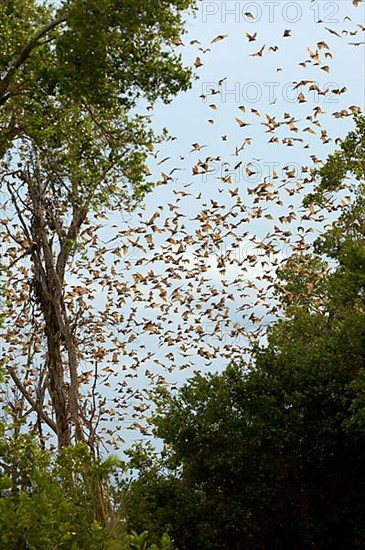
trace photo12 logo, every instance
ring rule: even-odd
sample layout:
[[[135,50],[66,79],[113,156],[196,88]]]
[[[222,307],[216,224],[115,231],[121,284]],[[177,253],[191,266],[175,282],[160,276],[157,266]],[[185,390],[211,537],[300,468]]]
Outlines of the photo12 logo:
[[[315,22],[338,23],[339,6],[337,2],[310,2],[310,0],[306,0],[299,2],[283,2],[275,1],[253,2],[225,1],[207,1],[203,0],[201,8],[202,23],[206,23],[213,18],[219,18],[221,23],[233,22],[240,23],[244,22],[253,23],[265,21],[269,23],[273,23],[281,21],[292,24],[298,23],[303,17],[305,10],[310,10],[313,14],[313,18]]]
[[[230,84],[226,80],[218,82],[202,82],[201,93],[200,99],[205,103],[210,100],[210,96],[214,96],[215,102],[219,101],[223,104],[228,102],[241,103],[251,105],[261,102],[272,105],[279,100],[290,104],[303,103],[310,101],[316,104],[321,103],[334,104],[339,102],[339,96],[346,91],[346,88],[340,88],[338,84],[334,82],[326,82],[322,84],[313,80],[304,80],[300,82],[281,82],[277,81],[259,82],[252,81],[248,82],[234,82]]]
[[[226,162],[212,161],[207,170],[201,172],[202,182],[207,183],[213,177],[230,182],[237,185],[244,184],[253,185],[262,182],[267,187],[274,187],[274,181],[278,181],[289,183],[299,181],[304,177],[304,173],[303,166],[298,163],[292,161],[284,166],[280,163],[276,161],[263,161],[253,159],[247,163],[239,162],[233,166]],[[246,188],[249,194],[250,189]]]

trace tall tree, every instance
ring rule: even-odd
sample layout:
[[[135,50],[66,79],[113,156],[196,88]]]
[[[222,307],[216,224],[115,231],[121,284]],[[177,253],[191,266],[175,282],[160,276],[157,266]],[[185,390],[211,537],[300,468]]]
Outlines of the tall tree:
[[[29,290],[34,311],[41,313],[47,351],[44,363],[37,374],[38,386],[32,389],[28,378],[34,368],[31,359],[23,372],[8,362],[8,371],[26,403],[37,413],[39,426],[44,422],[57,434],[59,448],[85,439],[85,431],[90,445],[95,446],[95,430],[80,401],[79,364],[75,312],[64,303],[67,268],[75,253],[81,230],[91,213],[108,206],[126,209],[135,205],[152,186],[147,181],[146,157],[157,138],[150,129],[148,117],[136,114],[136,107],[160,99],[166,102],[179,91],[188,89],[191,72],[183,67],[180,57],[174,53],[174,46],[183,30],[182,12],[193,4],[191,0],[136,2],[132,0],[67,0],[55,6],[33,0],[12,0],[0,5],[0,24],[3,48],[0,57],[0,150],[2,187],[6,188],[16,222],[7,226],[7,238],[15,244],[10,269],[23,259],[30,265]],[[52,407],[51,415],[46,411],[45,398],[49,391]]]

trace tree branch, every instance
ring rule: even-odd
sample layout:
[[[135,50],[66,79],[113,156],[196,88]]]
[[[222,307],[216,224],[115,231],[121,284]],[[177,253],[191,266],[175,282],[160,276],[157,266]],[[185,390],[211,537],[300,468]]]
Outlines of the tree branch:
[[[0,80],[0,98],[3,99],[9,84],[14,74],[18,68],[22,66],[29,57],[31,53],[35,48],[39,46],[39,41],[46,35],[55,28],[63,23],[67,21],[67,16],[62,16],[48,23],[41,28],[29,41],[23,48],[15,61],[9,69],[4,78]]]
[[[68,259],[70,255],[71,250],[76,243],[80,232],[81,227],[85,220],[87,215],[87,208],[83,207],[78,208],[74,205],[73,212],[73,217],[65,237],[61,243],[61,249],[57,261],[56,270],[59,278],[62,283],[64,279],[65,270]]]
[[[19,378],[16,373],[13,367],[5,366],[15,384],[21,393],[33,409],[46,424],[53,430],[56,435],[57,433],[57,427],[55,423],[50,419],[38,405],[36,401],[31,397]]]

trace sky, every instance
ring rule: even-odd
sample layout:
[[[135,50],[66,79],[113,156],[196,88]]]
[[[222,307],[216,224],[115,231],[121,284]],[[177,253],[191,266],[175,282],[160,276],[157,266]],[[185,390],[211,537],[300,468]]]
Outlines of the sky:
[[[364,33],[356,26],[364,21],[364,7],[355,8],[350,0],[335,2],[313,2],[305,0],[298,2],[201,2],[195,17],[188,18],[186,26],[188,32],[182,39],[184,46],[179,47],[186,63],[191,65],[198,56],[204,64],[195,71],[196,78],[190,91],[182,94],[169,105],[158,105],[153,115],[153,124],[156,129],[167,127],[175,140],[159,147],[158,158],[151,163],[153,177],[161,179],[160,172],[168,173],[177,168],[167,186],[157,186],[146,198],[143,216],[146,220],[162,205],[176,201],[178,191],[189,185],[188,191],[196,195],[181,198],[180,210],[188,219],[201,210],[203,201],[218,200],[223,209],[229,209],[232,202],[229,191],[237,187],[243,201],[248,199],[247,191],[276,171],[280,179],[294,168],[297,180],[305,178],[302,166],[314,167],[311,154],[323,159],[336,148],[335,139],[346,135],[353,125],[352,117],[336,118],[332,114],[353,105],[364,107],[364,45],[352,46],[347,43],[364,41]],[[285,111],[295,118],[298,131],[290,136],[305,138],[305,143],[295,142],[291,148],[282,143],[267,143],[272,135],[265,133],[266,114],[281,120]],[[321,60],[328,50],[334,58],[321,61],[321,66],[330,66],[329,74],[311,62],[305,67],[298,65],[309,58],[307,47],[316,52],[317,42],[325,41],[330,49],[321,49]],[[275,223],[261,219],[250,221],[249,232],[263,239]],[[192,168],[199,159],[203,160],[208,156],[221,158],[211,163],[211,173],[192,176]],[[320,90],[348,90],[340,95],[333,93],[321,95],[314,91],[308,91],[309,84],[293,91],[293,84],[303,80],[312,81],[318,84]],[[316,108],[320,109],[321,130],[306,120]],[[231,173],[231,182],[225,186],[224,192],[217,193],[222,183],[218,178]],[[266,206],[275,217],[285,212],[286,204],[281,209],[270,203]],[[325,144],[318,138],[323,127],[333,140]],[[245,138],[253,138],[249,145],[236,155],[236,148],[240,147]],[[302,195],[291,200],[300,211]],[[258,51],[264,44],[265,48],[262,57],[249,57]],[[243,128],[237,126],[236,117],[251,125]],[[257,34],[256,41],[248,42],[245,33]],[[131,226],[138,223],[138,213],[131,215]],[[194,142],[205,146],[199,151],[192,151]],[[298,102],[299,93],[304,93],[306,102]],[[291,36],[283,38],[285,29],[291,29]],[[223,40],[211,43],[216,36],[225,36]],[[169,159],[158,167],[153,165],[165,158]],[[246,241],[242,240],[240,249],[247,250]],[[278,46],[277,52],[269,52],[270,46]],[[316,135],[301,130],[314,128]],[[212,276],[220,278],[211,264]],[[232,169],[240,160],[242,164],[238,170]],[[359,32],[353,36],[344,34],[354,30]],[[290,135],[289,131],[283,131],[281,137]],[[209,95],[211,89],[221,93]],[[245,106],[246,114],[241,111],[239,106]],[[332,34],[328,29],[337,32],[341,37]],[[261,114],[252,113],[249,109],[255,109]],[[217,85],[221,79],[225,79],[223,85]],[[201,200],[194,199],[202,193]],[[303,148],[308,142],[310,149]],[[190,221],[191,231],[195,224]],[[244,15],[251,13],[255,18]]]

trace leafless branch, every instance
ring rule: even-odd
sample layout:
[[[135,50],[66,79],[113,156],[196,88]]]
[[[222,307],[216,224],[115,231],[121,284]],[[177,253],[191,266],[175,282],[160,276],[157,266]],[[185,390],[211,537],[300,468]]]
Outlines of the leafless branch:
[[[42,409],[40,409],[36,401],[31,397],[19,378],[16,373],[14,367],[7,366],[6,368],[10,375],[16,386],[32,408],[40,417],[52,430],[57,435],[57,428],[55,423],[46,415]]]

